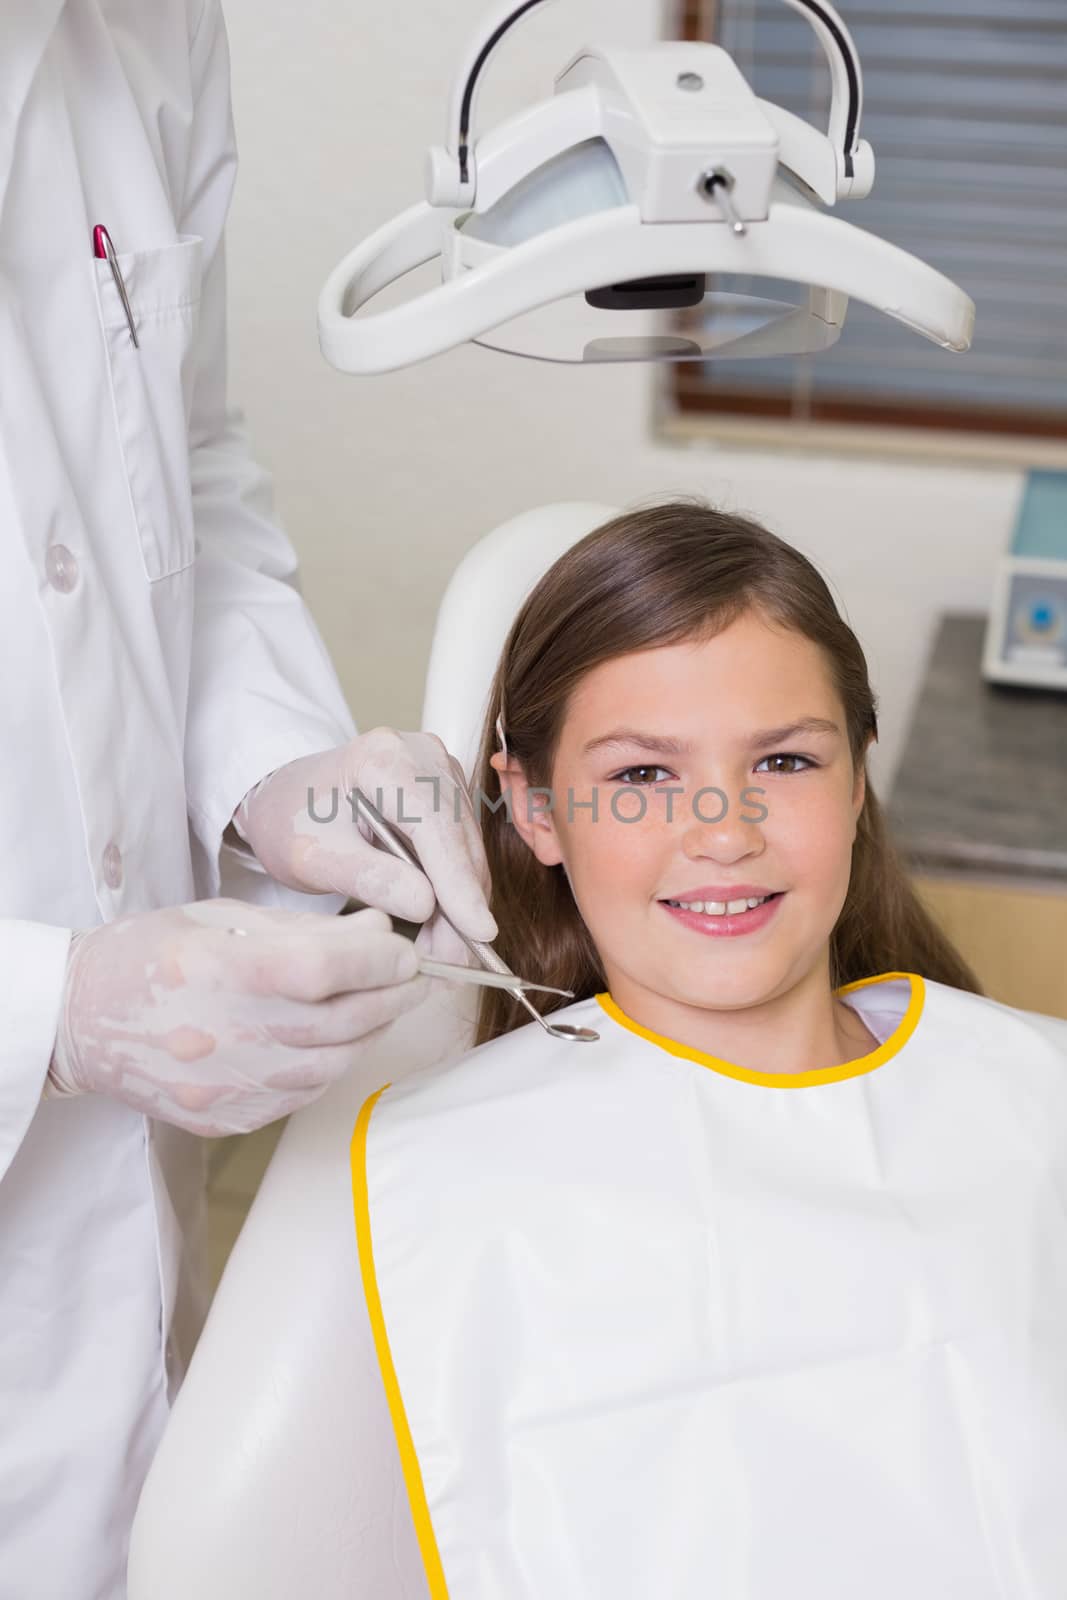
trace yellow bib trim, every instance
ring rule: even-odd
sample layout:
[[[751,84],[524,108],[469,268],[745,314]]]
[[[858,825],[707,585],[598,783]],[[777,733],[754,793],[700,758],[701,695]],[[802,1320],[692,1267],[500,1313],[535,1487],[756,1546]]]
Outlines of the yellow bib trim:
[[[874,1051],[843,1064],[804,1072],[765,1072],[745,1068],[679,1043],[643,1027],[625,1014],[606,991],[597,995],[596,999],[608,1016],[621,1026],[677,1057],[690,1060],[727,1077],[752,1084],[781,1089],[799,1088],[840,1081],[870,1072],[895,1056],[913,1034],[922,1013],[925,995],[924,979],[916,973],[888,972],[842,986],[833,992],[840,995],[871,985],[902,978],[909,979],[912,997],[904,1014],[891,1036]]]
[[[359,1113],[351,1145],[351,1160],[356,1230],[362,1279],[379,1365],[398,1447],[402,1469],[431,1600],[448,1600],[448,1590],[429,1512],[420,1466],[412,1438],[391,1353],[374,1263],[367,1174],[367,1137],[372,1112],[387,1084],[368,1099]]]

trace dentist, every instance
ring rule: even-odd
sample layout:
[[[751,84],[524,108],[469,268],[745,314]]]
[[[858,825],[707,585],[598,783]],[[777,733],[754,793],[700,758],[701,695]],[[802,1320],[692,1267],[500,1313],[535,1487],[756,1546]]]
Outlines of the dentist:
[[[254,1129],[313,1100],[354,1061],[362,1039],[423,997],[412,943],[392,931],[386,913],[424,922],[423,944],[449,939],[437,903],[470,937],[492,938],[485,859],[458,765],[433,736],[380,729],[359,736],[299,590],[293,549],[272,518],[270,489],[227,402],[224,229],[236,168],[226,37],[218,0],[7,0],[0,66],[0,630],[5,657],[0,868],[0,1600],[122,1600],[131,1515],[204,1311],[195,1229],[202,1204],[204,1136]],[[358,783],[413,832],[426,875],[374,849],[353,822],[344,797]],[[334,916],[350,895],[371,909]]]

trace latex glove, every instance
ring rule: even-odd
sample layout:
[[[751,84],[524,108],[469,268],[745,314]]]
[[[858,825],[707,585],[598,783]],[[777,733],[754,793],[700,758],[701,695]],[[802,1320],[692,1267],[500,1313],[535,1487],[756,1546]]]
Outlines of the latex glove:
[[[428,956],[435,960],[460,965],[476,965],[480,964],[451,925],[438,910],[424,923],[414,941],[414,947],[418,956]]]
[[[267,872],[287,887],[314,892],[339,892],[413,922],[432,923],[419,937],[419,949],[440,959],[469,960],[465,948],[435,911],[436,902],[468,937],[490,941],[498,932],[488,907],[489,875],[480,833],[461,766],[434,734],[400,732],[381,726],[327,752],[295,760],[271,773],[243,799],[233,822]],[[354,818],[349,795],[356,786],[408,837],[425,871],[420,872],[376,845]]]
[[[430,980],[418,974],[413,942],[393,930],[385,913],[369,909],[342,918],[261,908],[237,900],[220,899],[133,915],[73,936],[49,1082],[60,1093],[98,1092],[122,1100],[139,1111],[205,1136],[244,1133],[291,1113],[319,1097],[356,1060],[361,1040],[428,996]]]

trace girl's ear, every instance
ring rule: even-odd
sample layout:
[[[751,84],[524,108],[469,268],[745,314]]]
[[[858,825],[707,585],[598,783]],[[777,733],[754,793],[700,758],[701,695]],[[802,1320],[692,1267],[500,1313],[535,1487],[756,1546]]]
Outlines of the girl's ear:
[[[864,804],[866,793],[866,769],[867,757],[870,747],[874,740],[873,735],[868,740],[865,746],[855,774],[852,798],[852,806],[854,819],[857,823]]]
[[[490,763],[499,776],[502,795],[507,798],[510,819],[524,842],[543,865],[559,865],[563,859],[552,814],[552,792],[528,784],[525,774],[520,764],[502,752],[490,756]]]

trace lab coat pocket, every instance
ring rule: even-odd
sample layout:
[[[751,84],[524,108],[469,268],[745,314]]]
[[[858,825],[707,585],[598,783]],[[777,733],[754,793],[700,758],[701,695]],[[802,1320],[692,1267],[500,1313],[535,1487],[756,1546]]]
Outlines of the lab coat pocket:
[[[122,297],[107,259],[93,259],[110,370],[115,416],[128,482],[131,505],[147,577],[154,582],[192,564],[195,546],[189,455],[189,430],[195,373],[195,341],[199,317],[202,270],[202,238],[184,234],[171,246],[116,255],[139,344],[135,347]]]

